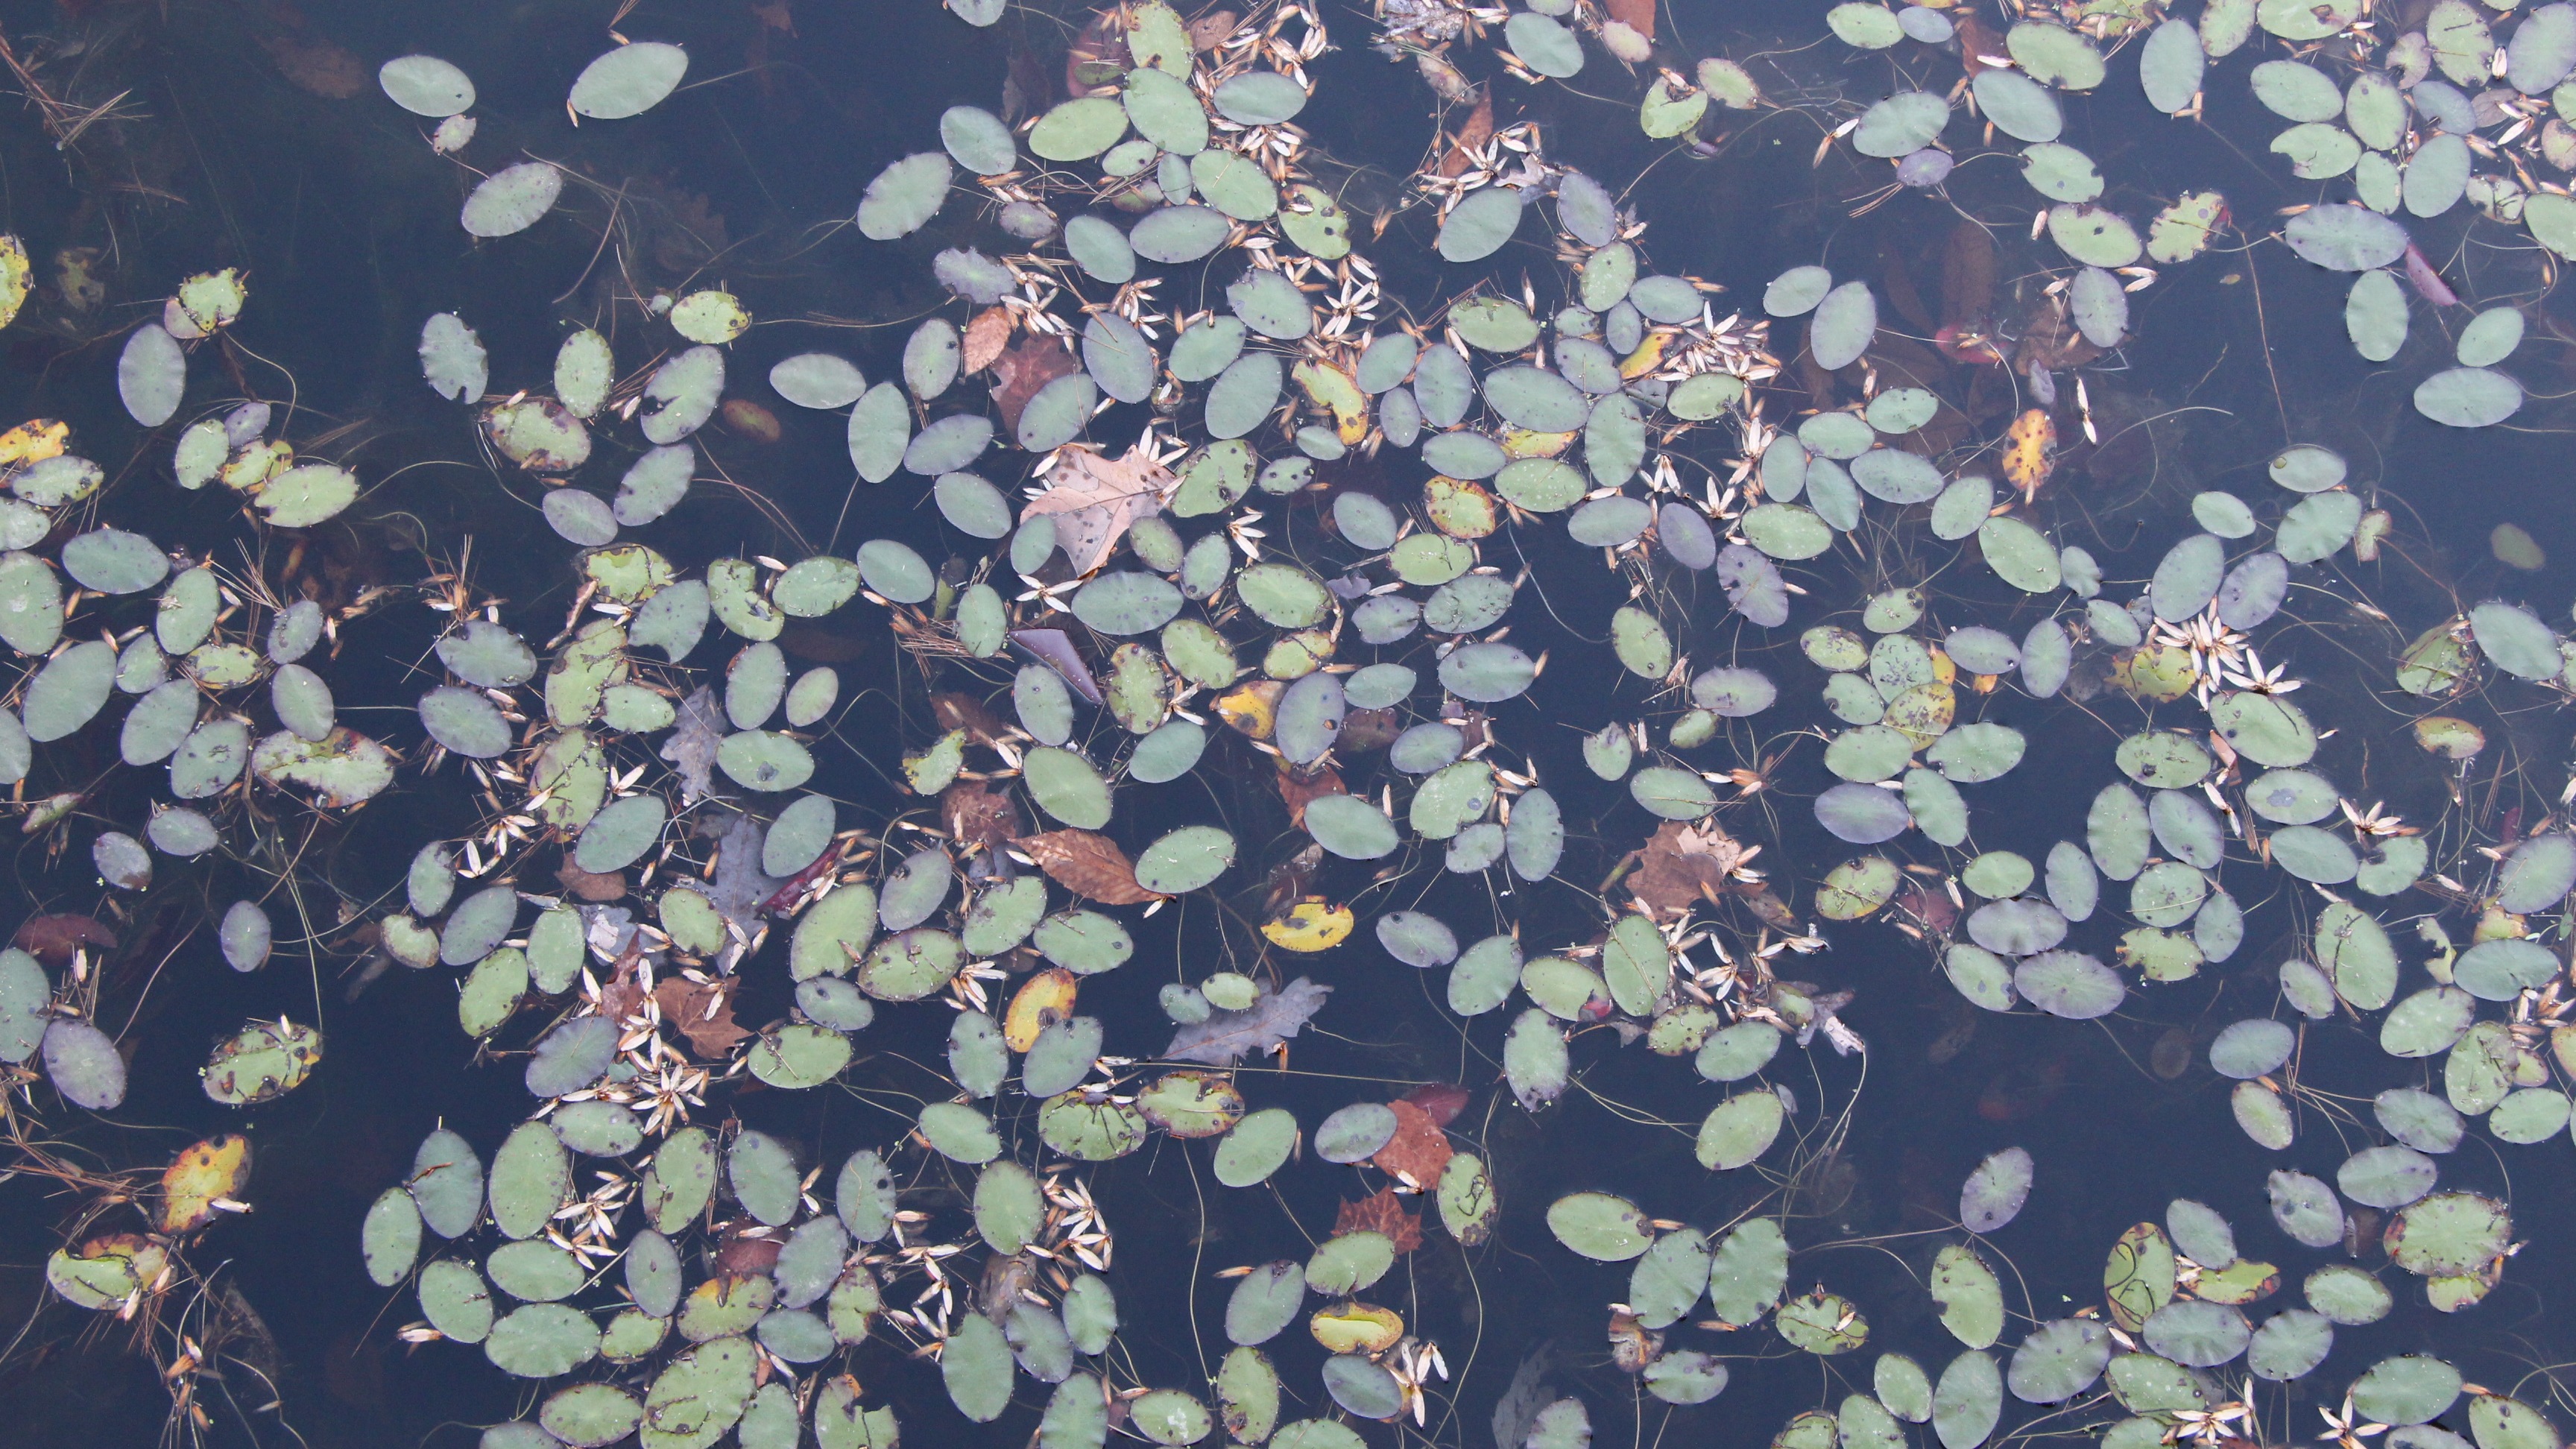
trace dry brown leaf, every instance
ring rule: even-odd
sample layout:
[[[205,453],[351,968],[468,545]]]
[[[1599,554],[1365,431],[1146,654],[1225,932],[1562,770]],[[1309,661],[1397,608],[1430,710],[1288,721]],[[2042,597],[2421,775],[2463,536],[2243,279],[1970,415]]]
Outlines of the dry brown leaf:
[[[972,695],[955,692],[942,692],[931,696],[929,701],[935,721],[941,730],[964,729],[976,743],[988,745],[1010,736],[1010,728],[986,706]]]
[[[1424,1107],[1410,1100],[1398,1100],[1390,1104],[1399,1122],[1393,1138],[1372,1157],[1373,1166],[1418,1188],[1435,1188],[1454,1151],[1444,1130]]]
[[[353,97],[367,86],[368,72],[352,53],[328,40],[312,40],[281,34],[262,36],[259,43],[285,76],[301,88],[320,97],[337,100]]]
[[[1403,1198],[1391,1188],[1382,1188],[1378,1192],[1358,1201],[1346,1201],[1340,1205],[1334,1230],[1336,1235],[1359,1230],[1377,1231],[1385,1235],[1399,1256],[1421,1247],[1422,1237],[1419,1215],[1404,1210]]]
[[[1219,9],[1187,22],[1187,31],[1195,52],[1206,53],[1216,50],[1241,25],[1238,13],[1230,9]]]
[[[90,947],[94,955],[117,948],[118,938],[112,929],[90,917],[78,915],[42,915],[29,918],[18,929],[13,939],[13,946],[35,956],[49,967],[59,969],[68,965],[76,949]]]
[[[1114,460],[1091,450],[1078,448],[1065,450],[1048,476],[1048,490],[1022,507],[1022,519],[1040,515],[1054,516],[1057,542],[1077,576],[1096,570],[1136,521],[1158,513],[1179,483],[1171,471],[1135,449]]]
[[[1055,336],[1035,335],[1025,338],[993,360],[992,369],[996,382],[991,393],[1001,413],[1005,431],[1015,431],[1022,409],[1035,394],[1049,382],[1077,371],[1080,365],[1067,344]]]
[[[559,883],[576,898],[585,902],[597,904],[612,902],[621,898],[628,892],[623,871],[600,874],[584,872],[567,860],[557,868],[556,873]]]
[[[646,994],[638,977],[643,958],[639,938],[631,938],[628,948],[613,964],[609,979],[600,989],[598,1013],[611,1022],[622,1023],[640,1013]]]
[[[1118,94],[1118,77],[1129,68],[1129,56],[1121,17],[1125,7],[1107,6],[1096,13],[1072,42],[1065,59],[1064,80],[1070,99]]]
[[[1744,901],[1757,917],[1770,926],[1785,932],[1794,932],[1799,928],[1796,916],[1782,899],[1766,884],[1738,882],[1732,888],[1734,894]]]
[[[1475,106],[1454,137],[1440,164],[1439,174],[1446,178],[1455,178],[1464,174],[1474,164],[1470,152],[1490,139],[1494,131],[1493,114],[1490,91],[1480,91]]]
[[[686,1037],[693,1052],[706,1061],[725,1059],[735,1045],[752,1034],[734,1020],[731,995],[721,982],[700,984],[675,975],[658,982],[653,994],[664,1022]]]
[[[1335,751],[1345,759],[1388,747],[1404,728],[1401,719],[1392,708],[1348,710],[1335,741]]]
[[[1075,893],[1107,905],[1141,904],[1161,898],[1137,883],[1132,863],[1114,842],[1094,832],[1075,828],[1019,837],[1013,843],[1054,880]]]
[[[1277,788],[1290,813],[1292,826],[1304,828],[1304,813],[1307,803],[1321,796],[1347,794],[1347,788],[1336,772],[1327,766],[1300,771],[1282,762],[1277,771]]]
[[[977,314],[965,329],[962,348],[962,366],[967,373],[981,372],[1003,354],[1015,329],[1013,314],[1007,307],[995,306]]]
[[[1433,1125],[1444,1128],[1462,1112],[1472,1098],[1465,1086],[1449,1083],[1427,1083],[1408,1093],[1404,1100],[1421,1108],[1429,1117]]]
[[[1638,902],[1659,915],[1685,910],[1704,898],[1714,901],[1729,889],[1728,875],[1750,858],[1752,853],[1712,823],[1703,829],[1673,820],[1661,825],[1639,853],[1639,865],[1625,882]]]
[[[1021,812],[1010,796],[978,781],[959,781],[946,788],[941,797],[942,828],[962,847],[979,845],[989,850],[999,850],[1011,843],[1024,827]]]

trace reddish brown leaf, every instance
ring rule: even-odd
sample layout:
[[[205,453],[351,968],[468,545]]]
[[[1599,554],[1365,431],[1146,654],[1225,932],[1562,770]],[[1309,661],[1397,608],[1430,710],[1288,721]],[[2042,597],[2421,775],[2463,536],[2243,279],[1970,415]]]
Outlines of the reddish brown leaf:
[[[1357,1230],[1376,1231],[1386,1235],[1398,1255],[1409,1253],[1421,1246],[1422,1238],[1419,1215],[1405,1211],[1402,1197],[1391,1188],[1384,1188],[1370,1196],[1355,1202],[1347,1201],[1340,1205],[1334,1230],[1336,1235]]]
[[[1129,57],[1122,24],[1117,23],[1124,7],[1108,6],[1097,12],[1071,44],[1066,57],[1064,79],[1069,96],[1076,98],[1118,94],[1117,78],[1129,68]]]
[[[1031,335],[992,361],[992,368],[996,381],[992,394],[1001,411],[1006,432],[1015,430],[1022,409],[1034,394],[1048,382],[1078,370],[1081,365],[1063,341],[1051,335]]]
[[[944,692],[931,695],[930,703],[935,721],[942,730],[965,729],[977,743],[989,744],[1009,736],[1010,730],[990,709],[972,695],[954,692]]]
[[[977,845],[997,851],[1011,842],[1023,828],[1021,813],[1011,797],[977,781],[961,781],[951,785],[941,796],[941,813],[945,829],[960,846]]]
[[[767,1275],[773,1271],[783,1245],[778,1239],[729,1233],[718,1248],[715,1267],[720,1275],[736,1278]]]
[[[586,873],[566,859],[556,870],[559,883],[579,900],[591,903],[613,902],[623,897],[628,892],[623,871],[600,874]]]
[[[1219,9],[1187,22],[1187,28],[1194,50],[1200,53],[1215,51],[1240,25],[1240,16],[1232,9]]]
[[[1137,883],[1132,863],[1108,837],[1077,828],[1018,837],[1013,843],[1033,860],[1048,876],[1075,893],[1106,905],[1142,904],[1160,898]]]
[[[1761,921],[1779,930],[1793,932],[1797,929],[1797,918],[1784,901],[1766,884],[1735,883],[1731,889],[1735,895],[1742,899]]]
[[[1447,1083],[1430,1083],[1416,1088],[1406,1096],[1405,1100],[1421,1108],[1435,1126],[1444,1128],[1455,1120],[1471,1099],[1470,1094],[1463,1086]]]
[[[13,945],[39,958],[46,965],[60,969],[68,964],[76,948],[87,946],[93,948],[93,954],[115,949],[119,940],[110,928],[87,916],[69,915],[34,916],[23,923],[15,934]]]
[[[1983,23],[1963,6],[1953,17],[1962,60],[1968,77],[1972,79],[1984,70],[2004,68],[2010,64],[2007,50],[1991,28]]]
[[[1304,810],[1309,801],[1323,796],[1349,793],[1339,775],[1329,767],[1318,767],[1308,770],[1295,769],[1282,762],[1277,773],[1277,788],[1290,813],[1292,825],[1302,829],[1304,825]]]
[[[1439,175],[1448,178],[1455,178],[1464,174],[1474,164],[1470,152],[1490,139],[1494,131],[1493,114],[1490,91],[1478,92],[1476,105],[1453,138],[1440,164]]]
[[[1418,1188],[1435,1188],[1454,1150],[1443,1130],[1424,1107],[1408,1099],[1390,1103],[1399,1123],[1395,1135],[1371,1159],[1377,1168]]]
[[[1607,0],[1607,7],[1611,19],[1628,25],[1646,40],[1651,41],[1656,34],[1657,0]]]
[[[367,87],[367,71],[353,54],[333,42],[280,34],[261,36],[259,42],[286,78],[312,94],[329,99],[348,99]]]
[[[1753,853],[1712,823],[1704,828],[1670,820],[1661,825],[1638,854],[1639,865],[1625,883],[1636,899],[1652,913],[1665,914],[1685,910],[1703,898],[1715,900],[1730,888],[1729,874],[1752,858]]]
[[[727,1056],[735,1045],[752,1034],[734,1020],[731,995],[722,983],[700,984],[675,975],[658,982],[653,994],[665,1022],[686,1037],[692,1050],[703,1059],[716,1062]]]
[[[1013,317],[1008,308],[995,306],[977,314],[969,323],[964,333],[961,363],[967,373],[982,371],[1003,354],[1015,329]]]
[[[1957,921],[1958,910],[1946,892],[1929,888],[1919,883],[1909,882],[1894,902],[1898,911],[1912,916],[1924,926],[1936,932],[1947,933]]]
[[[621,1023],[640,1014],[646,995],[638,977],[642,959],[640,944],[631,941],[628,949],[614,964],[610,979],[601,987],[599,1013],[612,1022]]]
[[[1336,751],[1345,758],[1385,748],[1403,731],[1403,724],[1393,708],[1379,709],[1354,709],[1347,712],[1335,743]]]

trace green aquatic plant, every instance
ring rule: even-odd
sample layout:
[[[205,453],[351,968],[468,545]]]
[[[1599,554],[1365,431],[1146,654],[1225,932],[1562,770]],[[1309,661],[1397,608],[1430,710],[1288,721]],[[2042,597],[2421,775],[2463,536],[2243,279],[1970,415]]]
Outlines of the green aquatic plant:
[[[2295,277],[2438,428],[2495,429],[2547,409],[2512,373],[2537,302],[2494,301],[2436,348],[2413,328],[2458,303],[2434,253],[2509,299],[2576,257],[2576,203],[2530,173],[2575,158],[2576,11],[2432,4],[2414,30],[2337,5],[1834,6],[1834,84],[1766,55],[1692,55],[1649,5],[1384,0],[1367,16],[1289,0],[1194,17],[1151,0],[1077,17],[1059,103],[921,116],[831,244],[908,273],[911,316],[745,375],[760,287],[629,284],[593,316],[505,318],[479,295],[403,320],[450,443],[518,514],[500,566],[281,401],[208,395],[272,283],[237,266],[187,276],[113,363],[136,451],[112,472],[45,418],[0,436],[0,635],[18,659],[0,762],[48,859],[86,842],[101,905],[31,917],[0,961],[0,1041],[20,1169],[73,1190],[45,1281],[70,1308],[140,1321],[185,1432],[212,1433],[208,1242],[248,1190],[249,1139],[213,1134],[159,1167],[95,1168],[46,1132],[125,1105],[135,1052],[172,1050],[105,999],[121,927],[182,889],[237,973],[337,961],[452,978],[455,1071],[518,1075],[516,1122],[441,1114],[338,1251],[389,1296],[393,1334],[525,1388],[485,1446],[878,1446],[1003,1421],[1045,1446],[1483,1442],[1464,1404],[1487,1284],[1536,1273],[1554,1318],[1490,1411],[1495,1441],[1546,1449],[1719,1400],[1801,1396],[1773,1444],[1944,1446],[2081,1432],[2125,1448],[2305,1436],[2304,1393],[2340,1442],[2545,1449],[2554,1390],[2470,1383],[2433,1327],[2411,1353],[2335,1345],[2401,1309],[2467,1313],[2517,1273],[2513,1179],[2456,1148],[2553,1144],[2571,1130],[2566,932],[2576,853],[2532,740],[2576,688],[2576,654],[2528,598],[2460,601],[2406,555],[2431,504],[2322,429],[2303,437],[2267,351],[2280,440],[2114,407],[2118,357],[2177,324],[2195,273]],[[2173,1107],[2202,1136],[2230,1118],[2266,1166],[2181,1149],[2162,1183],[2234,1204],[2265,1257],[2199,1197],[2117,1206],[2099,1280],[2038,1278],[2007,1256],[2016,1222],[2084,1195],[2060,1143],[2000,1141],[1932,1194],[1934,1227],[1830,1236],[1872,1059],[1900,1042],[1892,953],[1983,1015],[2054,1039],[2236,1011],[2152,1059],[2227,1085]],[[1512,97],[1627,108],[1654,147],[1750,171],[1746,137],[1811,124],[1819,191],[1857,181],[1854,216],[1939,216],[1942,317],[1906,271],[1834,246],[1737,292],[1654,264],[1657,224]],[[2158,203],[2067,139],[2128,86],[2182,127],[2242,68],[2292,178],[2329,184],[2257,236],[2204,179]],[[1350,210],[1306,118],[1335,41],[1362,30],[1452,112],[1385,213]],[[494,266],[626,199],[579,165],[527,155],[461,181],[456,224]],[[708,428],[759,438],[835,429],[854,477],[829,547],[723,467]],[[352,1068],[315,1025],[251,1018],[206,1051],[204,1097],[253,1115]],[[622,36],[567,83],[582,133],[644,120],[694,82],[685,47]],[[444,58],[407,55],[376,78],[442,157],[475,143],[475,80]],[[420,579],[325,590],[302,561],[376,529],[455,559]],[[1578,1113],[1623,1146],[1535,1168],[1527,1136]],[[2190,462],[2113,507],[2119,445],[2133,434]],[[1226,1259],[1230,1203],[1275,1204],[1299,1232]],[[160,538],[153,490],[229,504]],[[0,246],[0,326],[27,297],[29,256]],[[1440,1065],[1366,1044],[1428,1020]],[[2543,546],[2497,530],[2494,556],[2537,583]],[[558,319],[550,369],[497,339]]]

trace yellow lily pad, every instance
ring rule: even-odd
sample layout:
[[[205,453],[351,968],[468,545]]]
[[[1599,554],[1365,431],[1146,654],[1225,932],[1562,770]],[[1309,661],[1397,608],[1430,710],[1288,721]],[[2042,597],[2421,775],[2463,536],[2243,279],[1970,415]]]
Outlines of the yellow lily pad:
[[[1262,925],[1262,934],[1275,945],[1287,950],[1303,953],[1321,952],[1338,945],[1351,934],[1356,918],[1348,906],[1328,904],[1322,897],[1307,897],[1297,902],[1283,915]]]
[[[183,1150],[161,1177],[163,1199],[158,1218],[159,1231],[170,1236],[194,1231],[218,1217],[217,1200],[235,1198],[251,1166],[248,1138],[236,1133],[207,1138]]]

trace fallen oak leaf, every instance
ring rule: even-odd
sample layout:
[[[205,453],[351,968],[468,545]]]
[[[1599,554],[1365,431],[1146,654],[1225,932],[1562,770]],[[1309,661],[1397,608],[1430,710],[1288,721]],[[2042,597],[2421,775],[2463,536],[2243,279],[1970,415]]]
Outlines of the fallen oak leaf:
[[[1057,543],[1077,577],[1097,569],[1137,520],[1159,513],[1179,484],[1175,474],[1137,447],[1114,460],[1089,448],[1069,447],[1059,452],[1045,492],[1023,506],[1022,520],[1045,514],[1054,517]]]

